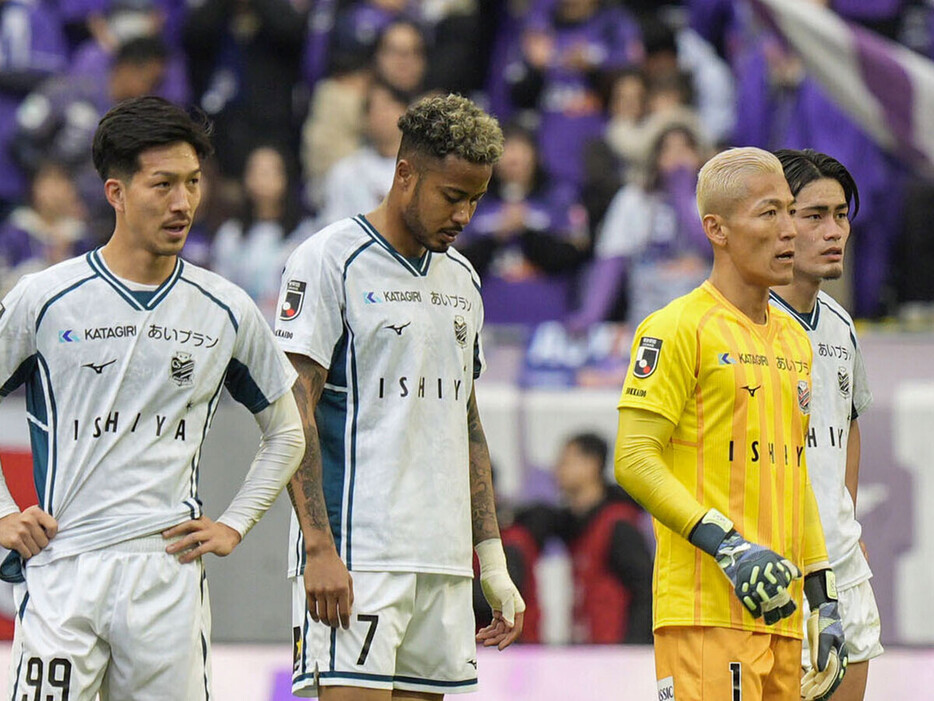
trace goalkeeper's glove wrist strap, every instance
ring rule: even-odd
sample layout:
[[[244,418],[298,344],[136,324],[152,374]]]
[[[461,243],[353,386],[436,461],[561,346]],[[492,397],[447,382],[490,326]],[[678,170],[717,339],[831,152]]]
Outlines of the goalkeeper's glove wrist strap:
[[[732,521],[715,509],[710,509],[694,526],[689,535],[688,539],[694,546],[715,557],[722,542],[735,531]]]
[[[818,608],[821,604],[831,601],[837,601],[837,592],[834,572],[830,569],[824,569],[807,574],[804,579],[804,592],[811,610]]]

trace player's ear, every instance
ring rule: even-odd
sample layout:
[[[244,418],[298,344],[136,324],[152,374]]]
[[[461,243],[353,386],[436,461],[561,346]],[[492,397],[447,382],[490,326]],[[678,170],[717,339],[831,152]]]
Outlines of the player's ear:
[[[408,158],[401,158],[396,162],[395,177],[404,192],[413,187],[417,177],[417,171],[412,160]]]
[[[705,234],[713,246],[718,247],[725,247],[727,243],[728,238],[724,223],[724,219],[720,215],[712,214],[708,214],[703,217],[702,222]]]
[[[121,180],[114,178],[110,178],[105,181],[104,186],[105,195],[108,202],[113,207],[115,211],[125,212],[125,185]]]

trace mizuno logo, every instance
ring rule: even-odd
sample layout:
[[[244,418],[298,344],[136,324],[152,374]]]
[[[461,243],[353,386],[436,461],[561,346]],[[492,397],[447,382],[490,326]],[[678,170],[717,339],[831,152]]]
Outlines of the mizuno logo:
[[[59,330],[59,343],[68,343],[79,342],[79,338],[71,328],[66,330]]]
[[[92,363],[88,363],[81,366],[86,367],[92,369],[97,375],[101,375],[104,368],[116,362],[116,358],[110,361],[99,365]]]
[[[751,397],[755,397],[755,392],[762,386],[760,385],[754,387],[744,386],[742,388],[748,391]]]
[[[474,659],[470,659],[466,662],[471,665],[476,671],[477,667],[477,661],[474,657]]]
[[[384,327],[384,328],[393,330],[398,336],[402,336],[403,330],[409,326],[412,322],[409,322],[401,326],[393,325],[388,325]]]

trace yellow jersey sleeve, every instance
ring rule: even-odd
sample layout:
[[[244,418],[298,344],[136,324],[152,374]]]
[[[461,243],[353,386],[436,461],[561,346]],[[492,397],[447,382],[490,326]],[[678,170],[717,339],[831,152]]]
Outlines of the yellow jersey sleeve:
[[[678,424],[687,401],[693,396],[697,378],[697,342],[694,324],[683,322],[679,306],[670,305],[646,318],[637,329],[633,341],[630,364],[617,408],[630,407],[649,411],[661,415],[674,424]]]

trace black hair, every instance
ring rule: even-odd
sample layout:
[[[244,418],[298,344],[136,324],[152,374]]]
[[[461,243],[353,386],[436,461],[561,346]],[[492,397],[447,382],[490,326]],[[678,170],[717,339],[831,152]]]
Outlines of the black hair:
[[[573,436],[566,442],[566,446],[574,445],[580,452],[589,457],[594,459],[598,464],[601,476],[605,467],[609,451],[608,442],[601,436],[592,432],[584,432]]]
[[[811,149],[798,150],[788,149],[781,149],[773,152],[781,163],[784,173],[792,194],[796,197],[803,188],[814,181],[827,178],[837,181],[842,187],[846,202],[853,207],[849,217],[853,220],[859,209],[859,192],[854,178],[842,163],[830,156]]]
[[[94,136],[92,151],[93,164],[101,179],[106,181],[109,177],[131,178],[139,169],[139,154],[149,149],[184,142],[192,145],[200,160],[213,154],[213,147],[210,140],[212,126],[203,113],[197,113],[194,117],[178,106],[163,98],[154,96],[143,96],[123,101],[106,113],[99,123]]]
[[[120,65],[127,64],[138,66],[154,61],[167,62],[169,55],[168,48],[162,39],[158,37],[143,36],[127,40],[119,46],[114,56],[113,65]]]

